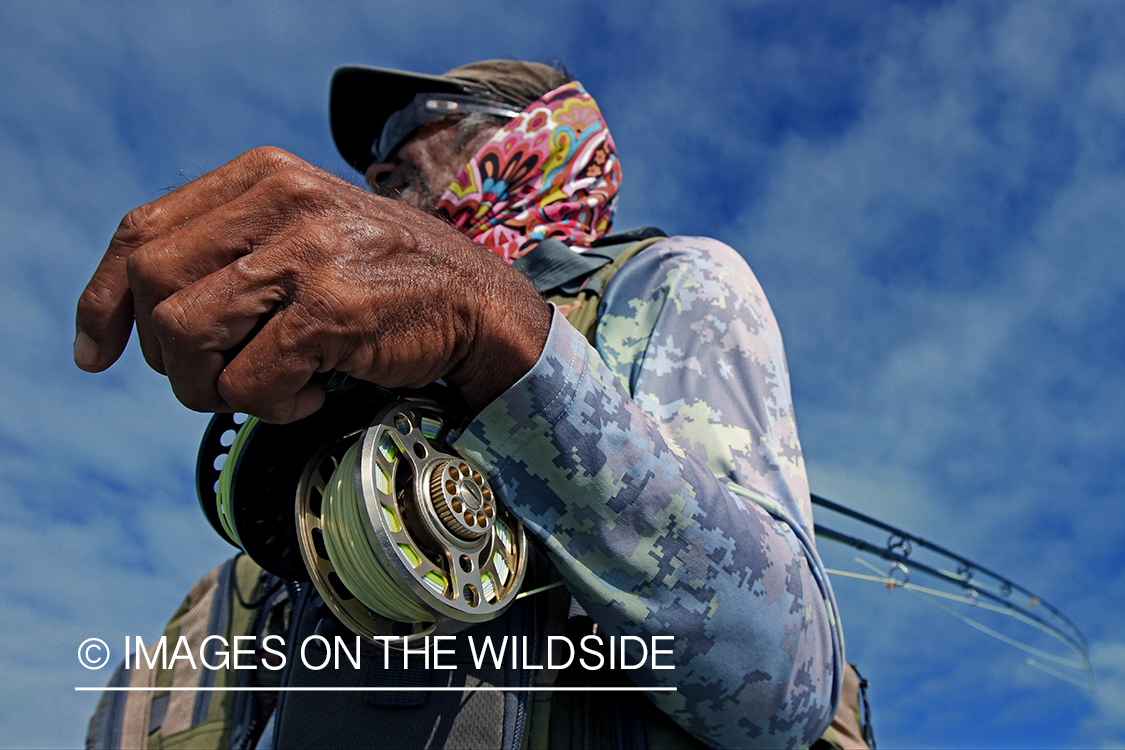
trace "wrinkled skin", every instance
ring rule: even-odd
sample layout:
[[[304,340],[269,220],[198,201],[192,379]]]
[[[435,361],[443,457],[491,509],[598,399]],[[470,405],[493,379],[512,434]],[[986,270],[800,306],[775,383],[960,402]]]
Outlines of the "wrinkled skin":
[[[426,213],[433,213],[442,195],[470,159],[498,128],[492,127],[479,130],[474,138],[458,146],[458,130],[447,119],[422,126],[385,162],[373,162],[364,173],[373,192],[396,200]]]
[[[276,148],[259,148],[125,216],[78,304],[75,361],[91,373],[107,369],[122,354],[134,322],[148,364],[167,376],[178,399],[192,409],[211,412],[239,410],[279,424],[301,418],[320,408],[325,394],[312,374],[335,369],[387,387],[418,387],[443,377],[459,391],[474,414],[530,370],[546,342],[551,310],[525,278],[482,246],[409,204],[423,205],[414,189],[417,176],[460,169],[476,147],[472,144],[452,156],[452,127],[421,133],[369,179],[401,200],[371,194]]]

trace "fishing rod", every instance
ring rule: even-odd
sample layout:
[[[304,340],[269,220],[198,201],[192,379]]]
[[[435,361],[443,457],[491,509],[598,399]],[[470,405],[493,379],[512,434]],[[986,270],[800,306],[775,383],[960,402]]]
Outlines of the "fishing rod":
[[[944,607],[939,607],[987,634],[1023,650],[1065,665],[1083,670],[1087,676],[1087,687],[1093,689],[1093,677],[1086,639],[1076,625],[1060,610],[1035,593],[986,567],[927,539],[814,494],[810,496],[813,504],[858,522],[865,527],[887,533],[887,541],[881,544],[833,529],[819,522],[815,524],[816,536],[881,558],[893,564],[885,575],[873,576],[832,569],[831,574],[881,583],[891,590],[902,587],[916,593],[950,599],[1010,616],[1035,627],[1059,640],[1075,652],[1082,661],[1074,662],[1060,659],[1000,633]],[[963,588],[961,595],[954,595],[910,583],[911,570]],[[957,564],[956,572],[945,570],[911,556],[916,547]],[[1073,679],[1029,660],[1029,664],[1063,679],[1081,685]],[[990,585],[977,579],[978,574],[992,579],[997,585]],[[858,562],[877,572],[881,571],[857,557]],[[1012,599],[1017,593],[1026,599],[1022,603]]]
[[[197,463],[197,488],[202,508],[216,531],[275,575],[292,580],[311,580],[334,613],[355,632],[369,636],[401,635],[416,639],[435,633],[449,633],[499,615],[520,596],[528,555],[525,529],[494,494],[482,470],[456,454],[446,439],[463,410],[454,393],[440,384],[417,391],[396,393],[337,374],[324,381],[330,407],[291,425],[272,425],[216,414],[205,433]],[[968,624],[1021,649],[1066,666],[1084,669],[1092,682],[1087,643],[1079,629],[1060,610],[1026,588],[938,544],[814,494],[813,504],[890,536],[883,545],[816,523],[817,536],[884,559],[893,565],[884,577],[831,570],[831,574],[872,581],[934,597],[944,597],[1006,614],[1055,637],[1080,656],[1081,663],[1062,660],[950,611]],[[963,588],[957,596],[909,583],[911,570]],[[956,564],[954,573],[911,556],[916,547]],[[994,579],[992,587],[975,576]],[[284,510],[295,499],[295,513]]]

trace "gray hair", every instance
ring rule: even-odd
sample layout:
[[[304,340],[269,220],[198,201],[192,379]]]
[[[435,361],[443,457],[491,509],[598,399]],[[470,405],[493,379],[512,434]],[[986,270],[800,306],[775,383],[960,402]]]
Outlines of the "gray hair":
[[[454,142],[454,147],[458,152],[475,140],[485,129],[497,129],[507,122],[509,118],[477,112],[471,113],[457,123],[458,130]]]
[[[444,76],[458,79],[470,84],[477,95],[507,104],[518,110],[522,110],[547,93],[573,80],[568,71],[559,62],[552,65],[514,60],[488,60],[465,65],[447,72]],[[507,122],[507,118],[481,113],[472,113],[459,122],[455,146],[459,150],[470,143],[485,129],[503,126]]]
[[[520,111],[547,93],[573,80],[568,71],[560,64],[551,65],[507,59],[474,62],[448,71],[443,77],[456,79],[469,85],[477,95],[510,105]]]

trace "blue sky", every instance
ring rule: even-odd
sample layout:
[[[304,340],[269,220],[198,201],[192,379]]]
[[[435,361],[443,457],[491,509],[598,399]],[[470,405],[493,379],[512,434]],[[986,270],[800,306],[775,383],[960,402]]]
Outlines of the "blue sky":
[[[800,430],[814,491],[940,542],[1034,590],[1069,614],[1089,639],[1098,688],[1093,694],[1028,666],[1023,655],[904,592],[838,577],[850,658],[870,680],[877,738],[882,746],[1125,746],[1125,441],[1125,65],[1125,6],[1115,2],[785,2],[327,3],[69,2],[7,2],[0,12],[0,229],[0,545],[7,567],[0,579],[0,745],[79,746],[95,699],[72,688],[107,680],[78,666],[74,653],[83,638],[157,634],[193,580],[232,551],[207,526],[194,498],[192,466],[205,417],[183,409],[131,344],[121,364],[96,377],[70,364],[74,303],[123,213],[259,144],[279,145],[330,171],[345,172],[328,136],[326,86],[335,65],[359,62],[436,73],[471,60],[503,56],[563,61],[599,101],[613,130],[625,171],[618,227],[655,224],[672,233],[716,236],[743,252],[770,296],[786,340]],[[863,572],[849,551],[821,544],[830,566]],[[1038,643],[1034,630],[989,621],[1009,635]]]

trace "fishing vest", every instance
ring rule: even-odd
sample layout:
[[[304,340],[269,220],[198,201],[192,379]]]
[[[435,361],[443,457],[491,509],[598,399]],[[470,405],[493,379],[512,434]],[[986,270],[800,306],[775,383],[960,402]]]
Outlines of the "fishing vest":
[[[458,633],[452,653],[443,653],[442,663],[455,669],[430,670],[421,646],[403,664],[403,653],[355,636],[336,620],[311,583],[297,584],[274,577],[242,554],[212,570],[193,587],[163,633],[169,652],[183,635],[194,655],[208,642],[208,662],[221,668],[193,669],[182,660],[165,668],[134,657],[132,668],[118,667],[109,685],[153,688],[152,692],[105,692],[90,723],[87,748],[412,747],[443,748],[619,748],[706,748],[638,692],[548,691],[423,691],[416,688],[535,687],[605,688],[634,686],[624,670],[549,669],[548,636],[565,636],[573,643],[594,632],[596,625],[562,586],[517,601],[501,616]],[[547,240],[514,262],[546,299],[556,305],[574,327],[593,343],[601,294],[618,270],[637,253],[665,237],[659,229],[647,228],[607,235],[581,254],[556,240]],[[304,658],[289,652],[281,669],[278,656],[262,648],[243,650],[238,663],[231,657],[237,637],[251,637],[243,643],[262,644],[269,635],[281,635],[290,649],[314,636],[358,645],[360,669],[345,661],[339,668],[309,668],[339,654],[315,651],[323,643],[317,638]],[[817,747],[866,748],[859,713],[859,681],[849,667],[840,711]],[[475,662],[463,636],[527,644],[518,660]],[[558,572],[534,544],[523,589],[530,590],[559,581]],[[168,691],[170,687],[253,687],[256,691]],[[279,686],[325,690],[272,692]],[[399,688],[373,691],[362,688]]]

